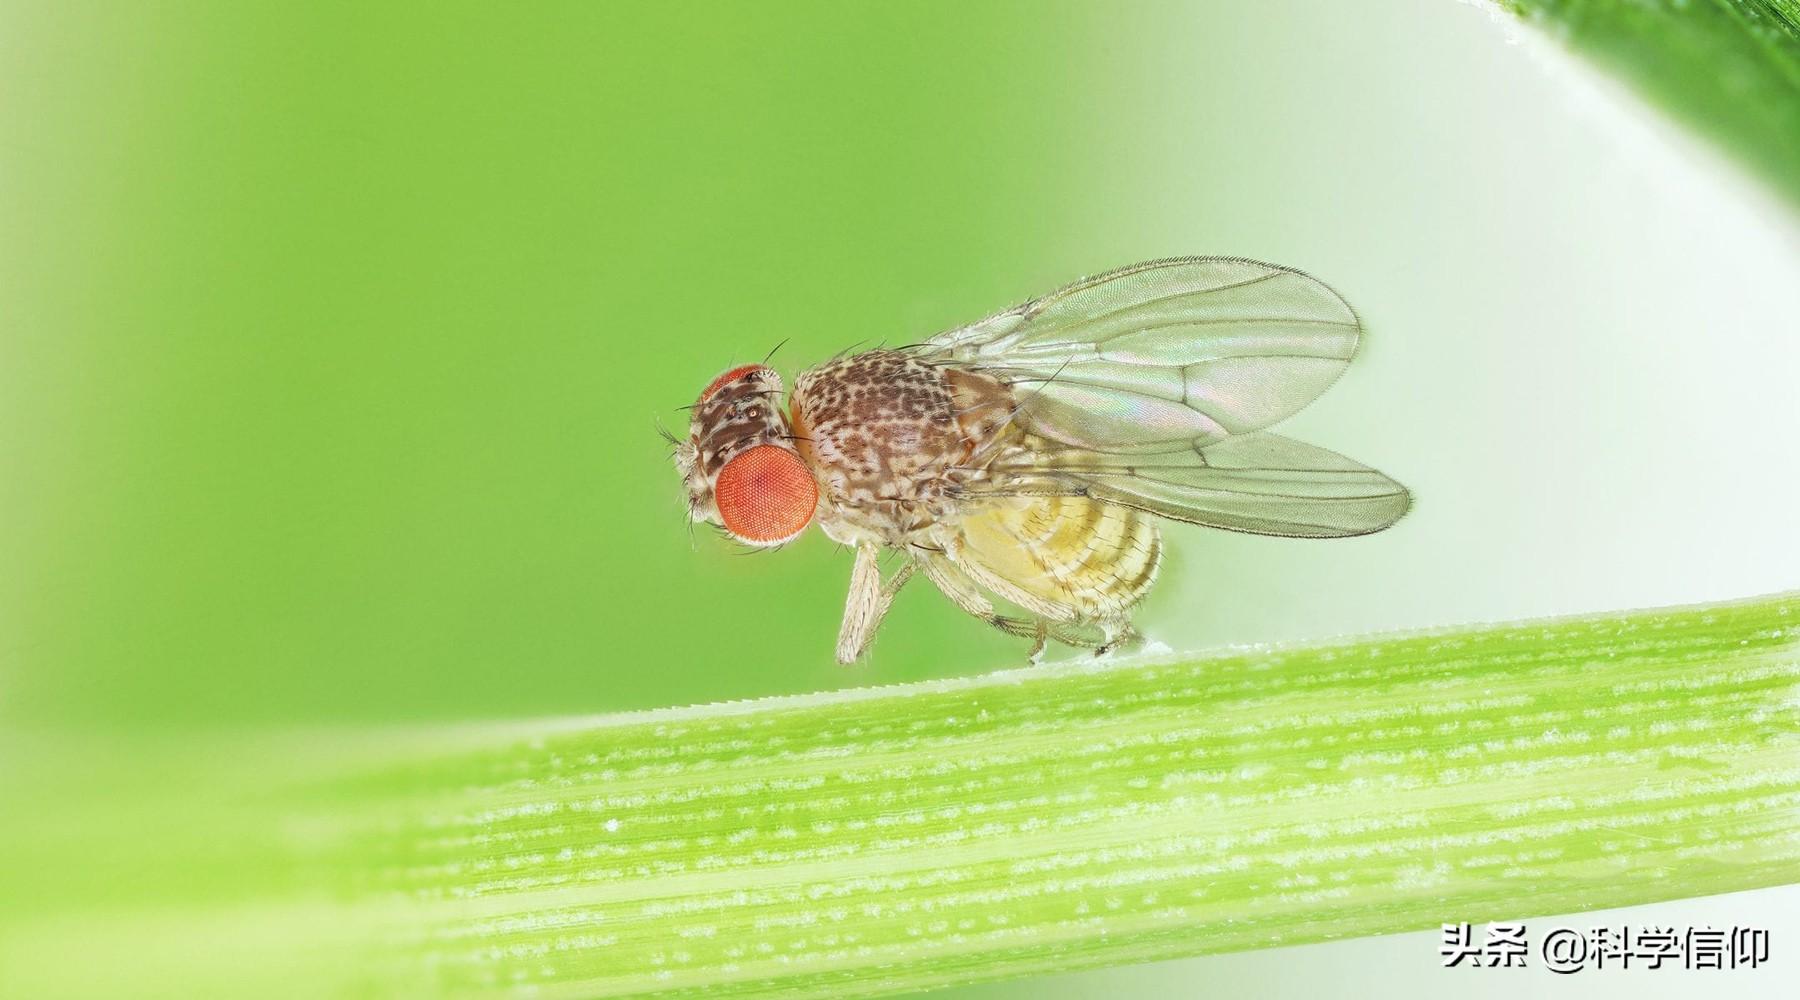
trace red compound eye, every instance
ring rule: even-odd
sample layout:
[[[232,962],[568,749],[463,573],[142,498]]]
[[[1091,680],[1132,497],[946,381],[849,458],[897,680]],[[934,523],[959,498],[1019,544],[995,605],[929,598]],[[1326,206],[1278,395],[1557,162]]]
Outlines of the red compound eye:
[[[714,379],[699,396],[696,405],[702,404],[722,387],[747,374],[760,370],[764,366],[757,364],[749,364],[730,369]]]
[[[798,535],[812,518],[818,498],[817,485],[809,470],[793,451],[776,445],[759,445],[733,458],[721,470],[716,480],[715,500],[723,525],[728,532],[744,541],[756,544],[773,544],[788,540]]]

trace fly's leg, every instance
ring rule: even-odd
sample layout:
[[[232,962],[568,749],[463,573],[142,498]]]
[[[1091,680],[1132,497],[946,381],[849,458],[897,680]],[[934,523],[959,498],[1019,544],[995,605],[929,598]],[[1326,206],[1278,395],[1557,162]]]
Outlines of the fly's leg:
[[[835,655],[840,664],[849,665],[860,659],[872,640],[891,604],[894,597],[915,571],[915,564],[908,561],[884,585],[881,580],[878,562],[880,550],[875,544],[865,542],[858,546]]]
[[[1047,622],[1050,637],[1062,644],[1076,648],[1083,648],[1095,650],[1097,655],[1106,648],[1107,641],[1103,635],[1097,635],[1081,626],[1071,624]]]
[[[1094,650],[1094,656],[1099,657],[1118,650],[1137,647],[1143,643],[1143,635],[1127,620],[1122,619],[1118,621],[1103,623],[1104,640]]]
[[[927,578],[959,609],[1011,635],[1024,638],[1037,638],[1041,629],[1034,621],[997,614],[993,605],[967,576],[947,558],[938,551],[922,550],[915,553],[915,558],[922,567]]]
[[[1072,626],[1056,623],[1042,617],[1022,618],[999,614],[973,581],[958,567],[940,552],[920,549],[915,555],[927,578],[950,600],[963,611],[1010,635],[1033,640],[1033,645],[1027,657],[1030,663],[1039,662],[1050,638],[1069,646],[1092,648],[1100,644],[1100,640],[1084,636]]]

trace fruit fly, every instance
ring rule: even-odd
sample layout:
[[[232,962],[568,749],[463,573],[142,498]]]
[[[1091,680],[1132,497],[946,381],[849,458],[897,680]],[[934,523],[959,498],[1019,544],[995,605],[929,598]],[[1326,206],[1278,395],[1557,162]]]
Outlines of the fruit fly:
[[[693,406],[686,440],[671,438],[693,521],[711,523],[747,546],[775,546],[798,537],[811,523],[856,554],[835,655],[846,665],[863,656],[898,590],[919,572],[960,609],[1030,643],[1034,661],[1050,641],[1101,652],[1140,639],[1129,618],[1155,581],[1162,554],[1157,518],[1249,533],[1312,538],[1357,536],[1392,526],[1410,507],[1409,492],[1390,478],[1332,452],[1265,431],[1321,394],[1347,366],[1358,347],[1361,323],[1346,302],[1325,284],[1294,269],[1238,258],[1192,257],[1147,262],[1092,277],[918,344],[843,355],[798,374],[791,392],[766,363],[737,366],[712,379]],[[884,582],[878,560],[885,549],[903,558]]]

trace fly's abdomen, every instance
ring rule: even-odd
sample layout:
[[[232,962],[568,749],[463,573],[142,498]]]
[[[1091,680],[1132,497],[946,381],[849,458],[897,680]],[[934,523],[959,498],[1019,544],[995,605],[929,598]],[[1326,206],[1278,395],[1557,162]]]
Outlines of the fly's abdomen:
[[[1122,618],[1149,591],[1160,563],[1160,534],[1151,516],[1131,509],[1083,497],[1049,496],[991,500],[966,507],[949,554],[976,580],[995,593],[1035,613],[1060,621],[1106,620]]]

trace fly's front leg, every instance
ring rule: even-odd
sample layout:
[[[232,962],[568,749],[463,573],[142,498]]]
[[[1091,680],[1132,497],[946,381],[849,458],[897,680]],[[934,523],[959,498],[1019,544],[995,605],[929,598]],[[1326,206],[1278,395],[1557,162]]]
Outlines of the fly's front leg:
[[[872,640],[894,597],[914,572],[916,566],[910,561],[901,567],[885,585],[881,582],[878,561],[881,550],[874,543],[865,542],[858,545],[836,651],[837,662],[847,665],[859,660]]]

